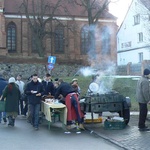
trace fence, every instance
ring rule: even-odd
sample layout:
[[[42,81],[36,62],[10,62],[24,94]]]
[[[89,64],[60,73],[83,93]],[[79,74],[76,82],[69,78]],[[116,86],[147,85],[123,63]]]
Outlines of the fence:
[[[146,68],[150,69],[150,60],[145,60],[141,63],[135,64],[129,63],[126,65],[117,66],[116,74],[119,75],[137,75],[138,76],[143,74],[143,70]]]

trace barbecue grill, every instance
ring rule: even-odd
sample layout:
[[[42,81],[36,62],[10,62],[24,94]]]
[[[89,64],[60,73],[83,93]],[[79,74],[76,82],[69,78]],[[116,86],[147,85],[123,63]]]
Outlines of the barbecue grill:
[[[125,97],[117,92],[115,91],[111,91],[101,94],[95,92],[98,90],[98,85],[95,84],[97,83],[90,83],[93,84],[89,86],[90,89],[88,91],[89,94],[85,97],[83,102],[81,103],[81,107],[84,112],[91,112],[92,118],[93,120],[93,113],[100,113],[108,111],[111,112],[115,112],[119,113],[119,116],[124,118],[126,124],[128,124],[128,123],[130,119],[130,110],[131,104],[130,99],[129,97]]]

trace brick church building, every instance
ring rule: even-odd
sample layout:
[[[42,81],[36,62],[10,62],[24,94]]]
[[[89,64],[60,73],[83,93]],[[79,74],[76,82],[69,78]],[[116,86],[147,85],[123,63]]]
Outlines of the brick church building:
[[[66,6],[69,7],[70,13],[73,19],[70,19],[63,10],[60,14],[55,14],[55,17],[63,22],[68,27],[61,26],[57,21],[57,23],[52,20],[47,26],[46,28],[50,27],[50,29],[53,33],[57,33],[58,36],[46,36],[43,38],[43,42],[45,50],[44,53],[44,57],[40,58],[38,52],[37,54],[36,48],[34,44],[34,37],[32,34],[30,26],[25,14],[20,12],[20,7],[23,1],[24,0],[0,0],[0,62],[6,62],[12,60],[15,62],[23,62],[23,60],[33,62],[40,61],[46,62],[48,56],[56,56],[58,63],[67,63],[88,64],[89,55],[93,55],[93,53],[88,53],[89,49],[88,33],[85,29],[88,24],[87,14],[83,10],[80,5],[73,6],[72,3],[73,0],[64,0],[69,3],[71,3]],[[95,36],[95,40],[94,55],[97,56],[93,59],[97,59],[100,64],[103,58],[116,63],[117,59],[116,44],[116,35],[118,27],[116,24],[116,17],[109,13],[107,8],[102,14],[100,18],[96,27]],[[70,29],[73,25],[76,30],[72,31]],[[50,2],[52,1],[55,2],[58,0],[46,0]],[[29,4],[30,8],[32,8],[32,3]]]

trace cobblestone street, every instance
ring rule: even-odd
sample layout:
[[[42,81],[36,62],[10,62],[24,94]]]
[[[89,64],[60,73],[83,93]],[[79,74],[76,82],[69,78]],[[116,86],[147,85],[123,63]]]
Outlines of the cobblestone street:
[[[138,121],[138,115],[131,115],[131,118],[129,124],[125,129],[119,130],[108,130],[104,129],[103,124],[104,123],[98,124],[86,124],[86,127],[92,131],[92,132],[101,137],[118,145],[126,150],[149,150],[150,144],[149,140],[150,134],[150,132],[140,132],[138,129],[138,125],[137,127]],[[150,121],[147,121],[146,123],[150,128]]]

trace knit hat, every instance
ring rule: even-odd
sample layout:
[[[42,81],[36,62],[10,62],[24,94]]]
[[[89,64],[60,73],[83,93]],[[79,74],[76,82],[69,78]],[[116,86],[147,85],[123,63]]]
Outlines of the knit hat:
[[[12,77],[8,79],[10,80],[7,82],[11,83],[15,83],[15,79],[16,78]]]
[[[75,77],[72,81],[72,82],[77,81],[79,80],[76,78]]]
[[[150,70],[148,69],[144,69],[144,75],[149,75],[150,74]]]

